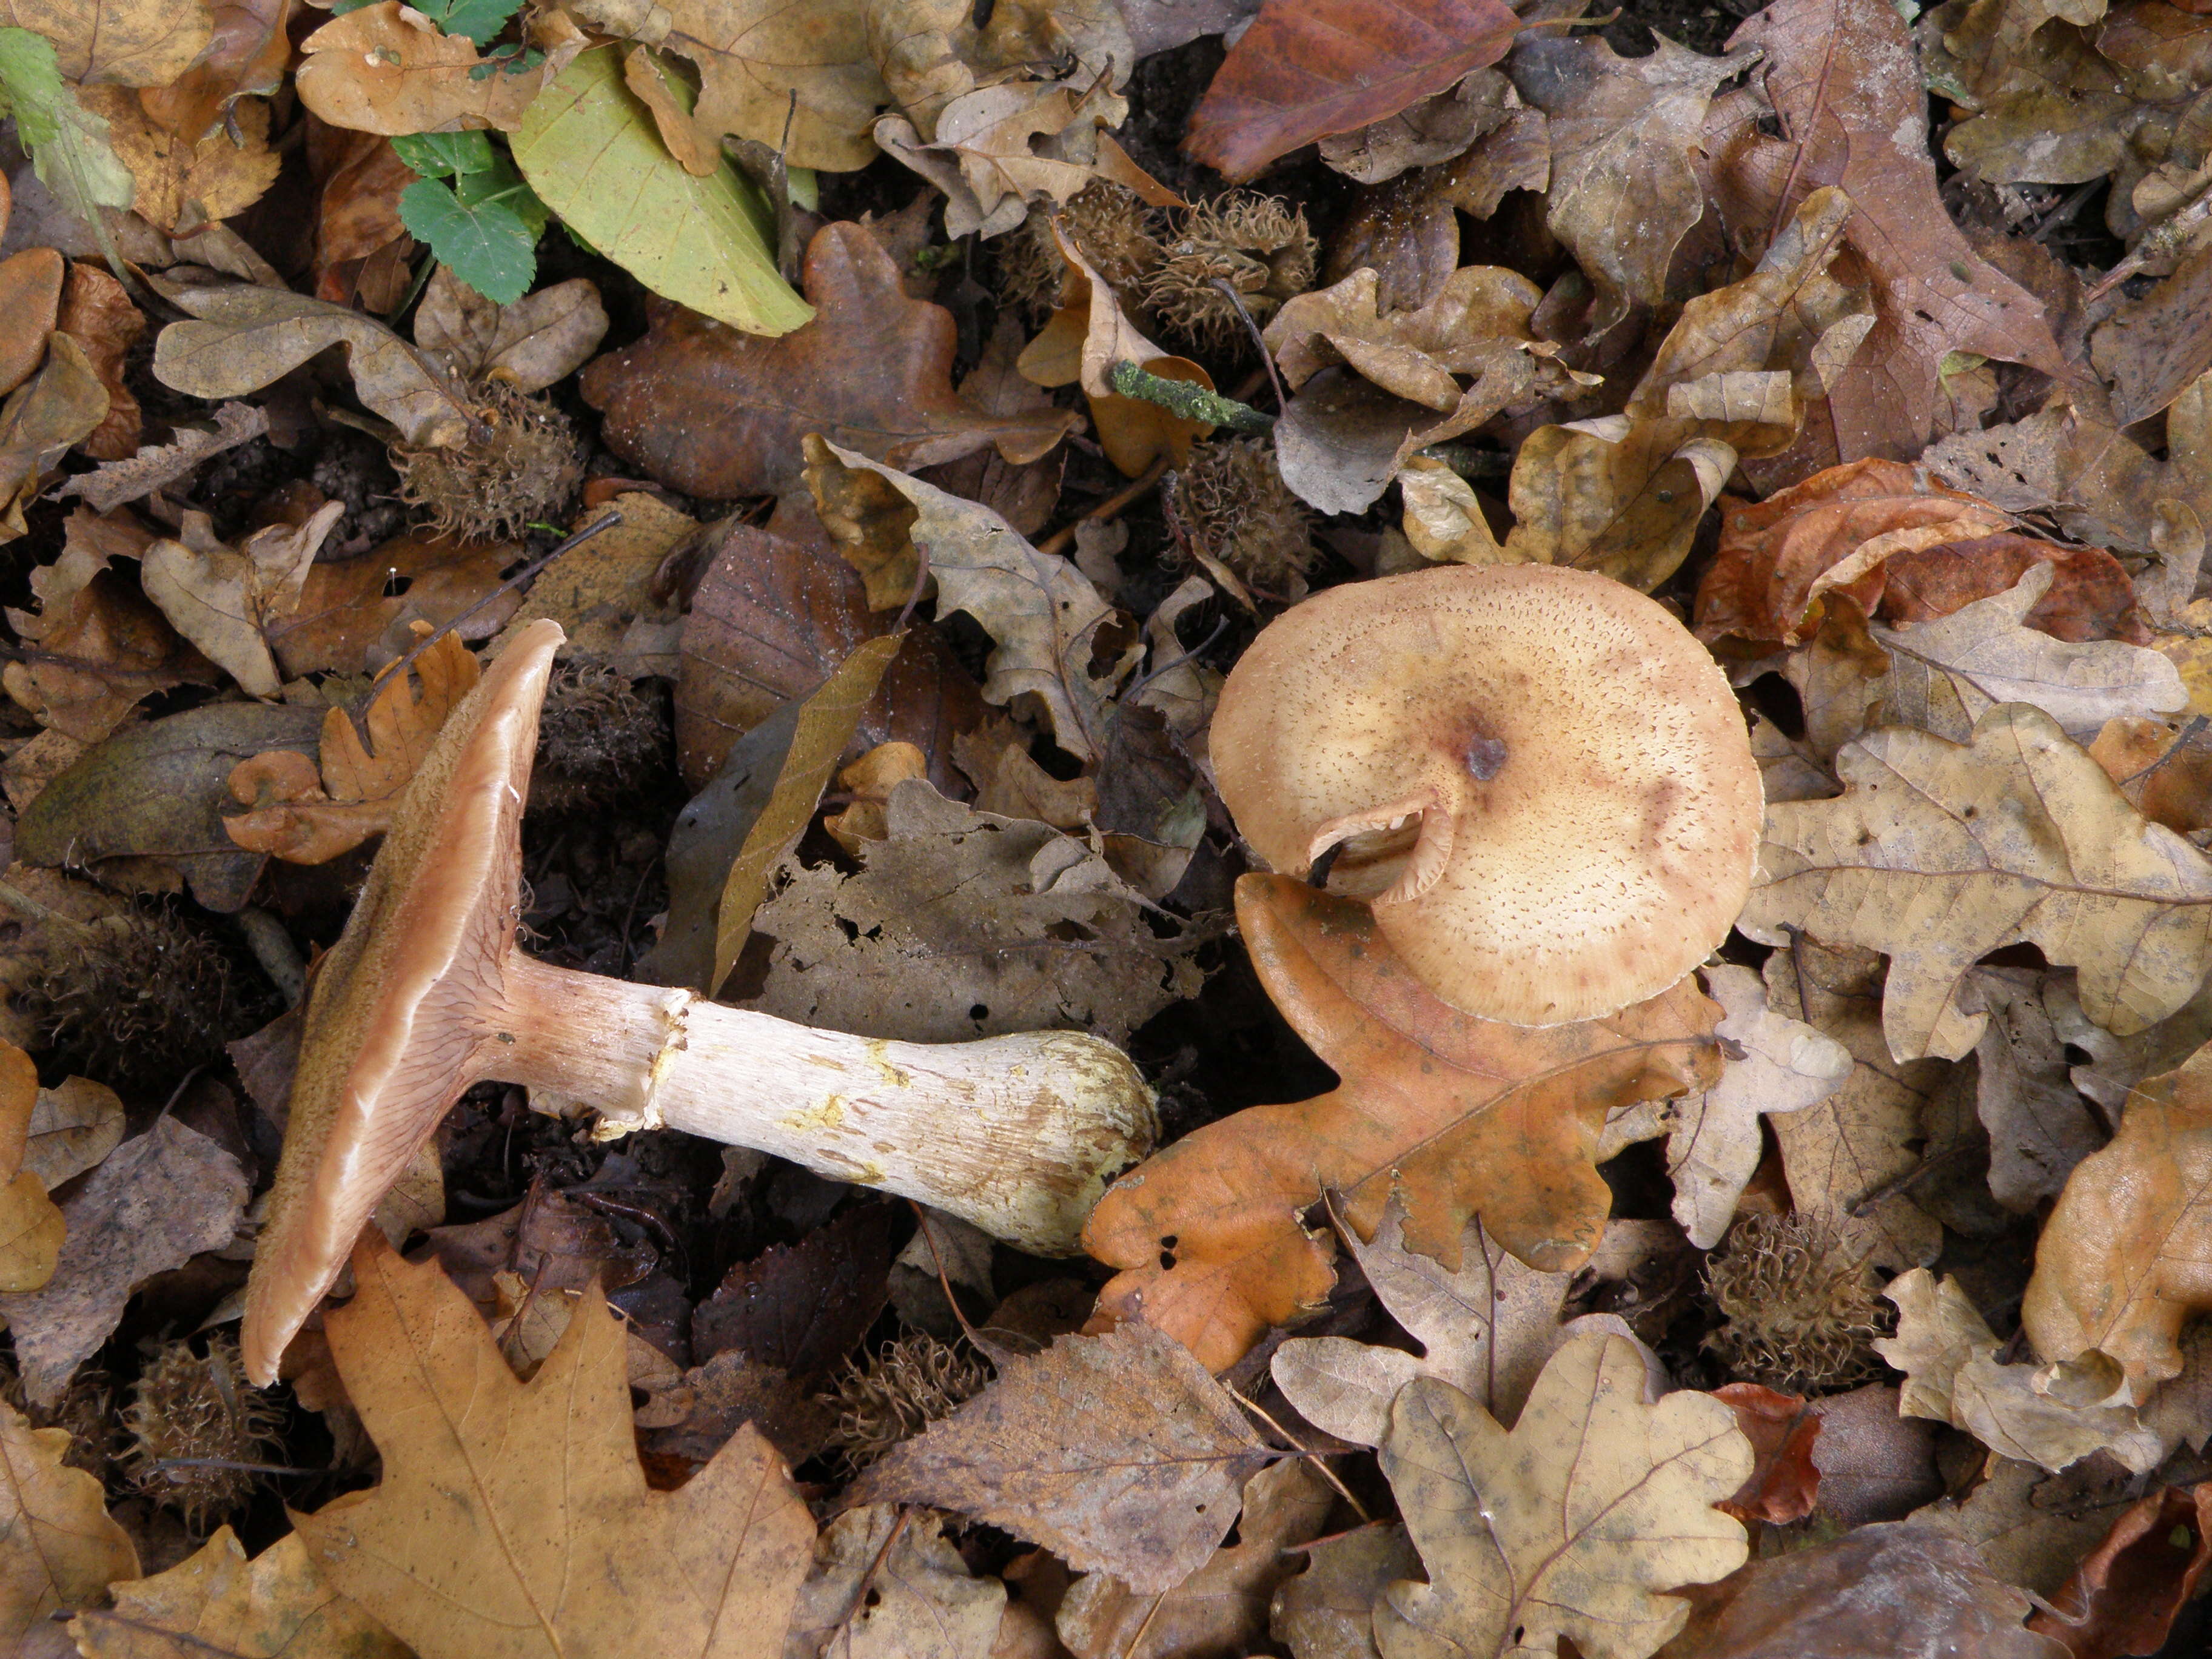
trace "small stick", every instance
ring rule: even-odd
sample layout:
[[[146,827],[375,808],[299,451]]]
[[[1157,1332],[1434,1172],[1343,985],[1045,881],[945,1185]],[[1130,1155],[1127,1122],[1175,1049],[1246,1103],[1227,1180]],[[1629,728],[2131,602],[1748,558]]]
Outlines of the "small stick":
[[[1224,1390],[1276,1432],[1302,1457],[1310,1462],[1326,1481],[1345,1499],[1363,1522],[1370,1522],[1372,1517],[1359,1501],[1328,1467],[1323,1455],[1306,1449],[1300,1441],[1261,1407],[1236,1389],[1223,1383]]]
[[[1058,530],[1037,545],[1039,552],[1060,555],[1073,544],[1078,528],[1082,523],[1111,521],[1158,486],[1167,471],[1167,458],[1162,455],[1145,473]]]
[[[1156,375],[1128,361],[1114,363],[1107,378],[1113,391],[1122,395],[1153,403],[1187,420],[1245,432],[1261,433],[1272,431],[1277,418],[1197,384]]]
[[[1271,353],[1266,344],[1261,330],[1247,307],[1239,291],[1224,277],[1214,277],[1212,284],[1227,297],[1250,335],[1274,394],[1279,412],[1286,409],[1288,399]]]

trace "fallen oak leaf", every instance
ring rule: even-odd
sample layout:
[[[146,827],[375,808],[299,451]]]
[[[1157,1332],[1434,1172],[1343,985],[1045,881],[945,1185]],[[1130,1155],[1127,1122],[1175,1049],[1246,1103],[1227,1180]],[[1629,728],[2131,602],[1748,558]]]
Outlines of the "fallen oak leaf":
[[[2142,1030],[2186,1003],[2212,961],[2212,862],[2174,832],[2142,819],[2090,757],[2038,708],[2010,703],[1991,708],[1964,745],[1909,728],[1883,728],[1844,746],[1835,765],[1847,791],[1840,799],[1770,805],[1759,878],[1738,927],[1763,944],[1786,945],[1800,929],[1832,943],[1867,945],[1891,956],[1882,1012],[1890,1049],[1900,1059],[1962,1057],[1978,1041],[1988,1018],[1961,1005],[1967,971],[1984,955],[2014,939],[2035,943],[2053,963],[2078,967],[2081,1006],[2090,1018],[2122,1036]]]
[[[47,1194],[50,1184],[23,1165],[33,1120],[42,1101],[35,1066],[23,1049],[0,1039],[0,1293],[35,1291],[52,1277],[65,1233],[65,1218]]]
[[[210,430],[191,426],[176,427],[168,443],[143,447],[126,459],[106,461],[90,472],[70,477],[55,493],[57,498],[81,497],[94,513],[106,514],[186,475],[207,459],[267,432],[267,413],[260,405],[226,401],[214,410],[215,428]]]
[[[870,1504],[848,1510],[830,1522],[816,1541],[812,1567],[799,1590],[783,1651],[851,1659],[990,1659],[1007,1598],[1005,1584],[992,1577],[976,1577],[943,1533],[939,1518],[908,1513],[891,1504]]]
[[[848,1491],[851,1501],[925,1504],[971,1516],[1042,1545],[1080,1571],[1105,1571],[1143,1594],[1165,1595],[1203,1565],[1236,1520],[1245,1481],[1273,1457],[1231,1397],[1181,1344],[1148,1326],[1129,1325],[1100,1335],[1064,1335],[1042,1353],[1005,1358],[997,1381],[946,1419],[893,1449]]]
[[[1349,1224],[1371,1237],[1395,1189],[1406,1197],[1406,1247],[1455,1269],[1462,1229],[1475,1213],[1503,1247],[1541,1272],[1578,1267],[1599,1241],[1610,1198],[1591,1161],[1609,1109],[1709,1085],[1718,1061],[1711,1033],[1721,1011],[1687,981],[1607,1019],[1534,1030],[1484,1021],[1449,1008],[1418,983],[1376,933],[1367,906],[1318,892],[1294,877],[1247,875],[1237,884],[1237,919],[1257,970],[1285,1018],[1342,1079],[1337,1089],[1302,1103],[1249,1108],[1189,1134],[1117,1182],[1091,1213],[1085,1248],[1122,1272],[1100,1296],[1102,1316],[1140,1320],[1175,1334],[1216,1370],[1234,1363],[1267,1328],[1322,1302],[1334,1281],[1327,1241],[1307,1233],[1299,1216],[1330,1188],[1343,1194]]]
[[[139,1560],[130,1534],[107,1515],[100,1479],[62,1462],[72,1442],[66,1429],[33,1429],[23,1413],[0,1401],[0,1638],[12,1652],[25,1653],[37,1632],[58,1611],[79,1609],[98,1600],[112,1583],[138,1577]]]
[[[288,1534],[250,1561],[229,1526],[224,1525],[197,1553],[163,1572],[112,1586],[112,1607],[85,1608],[71,1621],[68,1632],[86,1659],[159,1659],[167,1655],[221,1654],[227,1659],[307,1659],[324,1655],[354,1659],[411,1659],[410,1650],[356,1606],[324,1584],[300,1534]]]
[[[1269,0],[1224,58],[1191,118],[1184,150],[1237,183],[1250,179],[1270,161],[1317,139],[1367,127],[1456,83],[1467,72],[1498,61],[1512,43],[1518,21],[1499,0]]]
[[[215,23],[204,0],[0,0],[0,26],[20,27],[46,37],[53,45],[61,74],[81,83],[160,88],[177,79],[209,46]]]
[[[948,462],[994,444],[1009,462],[1030,461],[1052,449],[1076,421],[1069,412],[1048,409],[988,416],[960,398],[951,384],[958,331],[949,311],[906,295],[896,265],[866,226],[832,222],[809,243],[801,282],[816,318],[772,341],[743,334],[684,310],[649,303],[647,336],[586,366],[579,383],[585,400],[605,415],[604,439],[616,453],[685,493],[716,499],[788,491],[800,482],[802,436],[815,432],[899,467]]]
[[[1644,1659],[1686,1623],[1691,1605],[1663,1592],[1721,1579],[1743,1564],[1749,1546],[1742,1524],[1715,1507],[1753,1474],[1754,1455],[1727,1403],[1687,1390],[1650,1402],[1644,1358],[1620,1336],[1588,1335],[1567,1344],[1551,1360],[1510,1433],[1460,1391],[1431,1378],[1415,1381],[1399,1398],[1379,1456],[1430,1582],[1392,1584],[1375,1606],[1376,1637],[1385,1659],[1555,1653],[1563,1637],[1589,1659]]]
[[[344,503],[329,501],[298,526],[280,522],[253,532],[234,548],[216,538],[207,514],[186,510],[176,537],[156,538],[141,556],[142,583],[147,596],[188,641],[235,680],[248,695],[265,701],[278,696],[283,686],[267,637],[269,626],[295,611],[314,556],[345,511]]]
[[[357,1294],[326,1321],[343,1381],[383,1457],[382,1482],[295,1520],[323,1577],[426,1659],[536,1659],[545,1653],[619,1651],[649,1659],[733,1653],[787,1623],[813,1538],[813,1524],[775,1453],[747,1426],[678,1492],[649,1492],[636,1456],[628,1398],[623,1332],[596,1285],[584,1291],[560,1340],[529,1384],[517,1381],[474,1308],[434,1263],[406,1264],[371,1227],[353,1257]],[[424,1513],[451,1510],[453,1492],[466,1492],[469,1522],[425,1528]]]

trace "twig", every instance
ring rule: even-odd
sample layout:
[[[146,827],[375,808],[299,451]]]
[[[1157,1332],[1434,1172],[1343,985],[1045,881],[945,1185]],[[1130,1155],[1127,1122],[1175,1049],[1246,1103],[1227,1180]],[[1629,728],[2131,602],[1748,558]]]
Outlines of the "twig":
[[[1108,375],[1109,384],[1118,394],[1154,403],[1184,419],[1243,432],[1263,433],[1273,431],[1277,418],[1196,384],[1156,375],[1125,360],[1113,365]]]
[[[1038,551],[1059,556],[1073,544],[1079,526],[1087,522],[1109,522],[1159,486],[1167,471],[1167,458],[1163,454],[1145,473],[1058,530],[1038,544]]]
[[[1310,1450],[1270,1414],[1255,1402],[1233,1388],[1224,1382],[1223,1387],[1231,1396],[1281,1437],[1301,1457],[1310,1462],[1322,1476],[1351,1507],[1363,1523],[1373,1518],[1356,1497],[1328,1465],[1324,1455]]]
[[[625,522],[620,511],[610,511],[529,563],[461,612],[421,636],[408,650],[345,706],[348,717],[366,748],[369,742],[364,715],[369,704],[384,686],[403,676],[425,650],[506,593],[526,583],[556,559],[605,531]]]
[[[96,937],[98,930],[89,924],[68,916],[38,902],[11,884],[0,881],[0,908],[12,912],[25,920],[41,926],[59,927],[82,940]]]
[[[153,1461],[143,1467],[148,1472],[190,1468],[208,1468],[236,1471],[276,1476],[307,1477],[327,1474],[329,1470],[292,1467],[219,1458],[166,1458]]]
[[[1228,298],[1250,336],[1273,392],[1279,412],[1286,409],[1288,400],[1271,353],[1267,346],[1259,326],[1249,311],[1239,291],[1224,277],[1212,278],[1212,285]]]

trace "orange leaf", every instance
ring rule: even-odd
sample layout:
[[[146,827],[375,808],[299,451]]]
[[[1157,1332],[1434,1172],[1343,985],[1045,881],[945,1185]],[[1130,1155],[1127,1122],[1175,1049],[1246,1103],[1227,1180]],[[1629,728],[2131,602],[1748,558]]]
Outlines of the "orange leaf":
[[[1271,0],[1227,55],[1192,118],[1184,149],[1236,182],[1249,179],[1272,161],[1322,137],[1347,132],[1392,117],[1419,100],[1451,87],[1470,70],[1496,62],[1510,45],[1519,21],[1501,0]]]
[[[1407,1246],[1456,1270],[1461,1231],[1474,1214],[1511,1254],[1544,1272],[1579,1267],[1599,1241],[1609,1195],[1593,1164],[1599,1133],[1611,1108],[1711,1086],[1719,1061],[1711,1035],[1722,1012],[1688,981],[1607,1019],[1536,1030],[1481,1020],[1449,1008],[1415,980],[1376,931],[1367,907],[1328,896],[1286,876],[1247,875],[1237,884],[1237,918],[1256,969],[1286,1019],[1343,1079],[1336,1090],[1299,1103],[1253,1108],[1196,1131],[1118,1182],[1093,1212],[1084,1242],[1092,1255],[1125,1270],[1104,1289],[1098,1307],[1108,1317],[1136,1318],[1170,1333],[1217,1370],[1236,1361],[1267,1328],[1321,1302],[1334,1281],[1326,1237],[1307,1232],[1300,1215],[1330,1189],[1344,1194],[1344,1214],[1363,1237],[1372,1237],[1395,1187],[1405,1195]]]

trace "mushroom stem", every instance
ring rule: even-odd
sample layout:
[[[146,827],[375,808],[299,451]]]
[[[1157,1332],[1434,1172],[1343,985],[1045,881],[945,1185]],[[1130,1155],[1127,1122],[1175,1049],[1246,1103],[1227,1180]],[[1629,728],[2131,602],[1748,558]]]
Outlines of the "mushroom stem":
[[[604,1134],[665,1127],[783,1157],[825,1176],[921,1200],[1034,1253],[1068,1254],[1108,1178],[1154,1138],[1149,1092],[1133,1066],[1117,1049],[1078,1033],[1045,1031],[929,1046],[860,1037],[697,1000],[689,993],[551,967],[511,949],[504,965],[501,1001],[481,1053],[483,1076],[529,1087],[535,1100],[575,1099],[599,1109]]]

